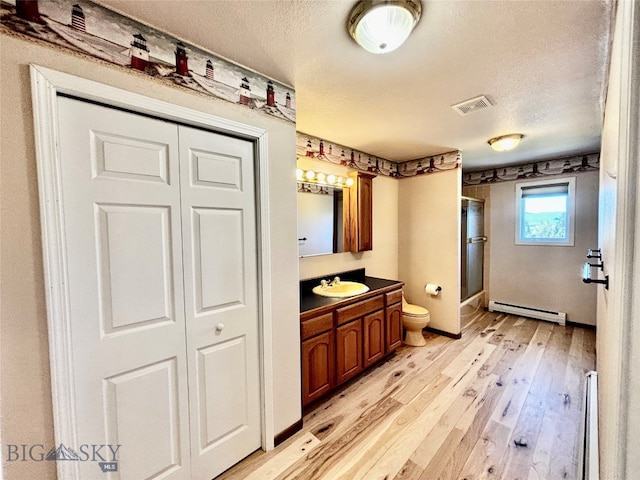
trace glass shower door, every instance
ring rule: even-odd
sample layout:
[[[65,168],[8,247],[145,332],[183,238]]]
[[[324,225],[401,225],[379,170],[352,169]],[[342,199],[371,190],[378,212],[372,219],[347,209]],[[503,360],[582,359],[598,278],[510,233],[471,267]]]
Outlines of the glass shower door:
[[[483,290],[483,280],[484,246],[487,239],[484,234],[484,202],[480,200],[463,197],[462,202],[462,239],[461,246],[462,250],[461,295],[461,300],[467,299]]]

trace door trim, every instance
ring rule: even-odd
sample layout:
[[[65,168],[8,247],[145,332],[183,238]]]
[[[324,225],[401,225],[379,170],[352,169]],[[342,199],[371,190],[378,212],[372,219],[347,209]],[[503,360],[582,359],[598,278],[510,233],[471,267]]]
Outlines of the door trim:
[[[42,236],[43,260],[47,313],[55,445],[80,445],[74,420],[76,413],[72,370],[73,360],[70,342],[71,324],[69,313],[68,273],[66,267],[67,255],[64,245],[62,190],[60,171],[61,160],[57,142],[59,132],[57,94],[64,94],[180,123],[238,136],[254,142],[256,151],[256,191],[258,260],[260,375],[262,449],[267,450],[274,449],[272,319],[271,290],[268,280],[271,276],[271,258],[269,210],[268,135],[266,130],[172,104],[36,65],[30,65],[37,168]],[[58,479],[79,479],[78,462],[57,462]]]

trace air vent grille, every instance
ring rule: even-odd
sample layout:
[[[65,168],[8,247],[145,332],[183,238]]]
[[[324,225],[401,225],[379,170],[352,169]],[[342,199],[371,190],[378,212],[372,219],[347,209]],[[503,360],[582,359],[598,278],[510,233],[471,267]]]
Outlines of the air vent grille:
[[[464,116],[475,112],[484,109],[491,107],[492,105],[488,98],[483,95],[461,102],[451,106],[459,115]]]

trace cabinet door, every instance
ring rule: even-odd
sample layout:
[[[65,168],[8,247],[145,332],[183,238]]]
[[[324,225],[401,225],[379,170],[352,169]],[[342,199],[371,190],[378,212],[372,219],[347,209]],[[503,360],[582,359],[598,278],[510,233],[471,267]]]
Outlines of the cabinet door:
[[[387,307],[386,312],[386,352],[390,352],[399,347],[402,343],[402,329],[403,325],[402,318],[402,307],[400,302]]]
[[[358,319],[338,327],[336,331],[336,347],[337,351],[336,364],[336,384],[339,384],[347,380],[363,370],[363,360],[362,349],[363,345],[362,332],[362,319]]]
[[[373,178],[370,176],[360,176],[359,180],[358,197],[358,251],[363,251],[372,250],[372,218],[373,214],[372,193],[372,182]]]
[[[364,172],[354,172],[349,176],[355,180],[349,191],[349,219],[348,223],[349,227],[346,233],[348,238],[349,251],[356,252],[372,250],[373,189],[373,179],[375,175]]]
[[[334,333],[330,331],[302,342],[302,402],[303,406],[308,404],[330,391],[334,384],[333,377],[335,368],[334,361]]]
[[[383,357],[385,352],[385,316],[383,310],[379,310],[364,317],[364,368],[368,367]]]

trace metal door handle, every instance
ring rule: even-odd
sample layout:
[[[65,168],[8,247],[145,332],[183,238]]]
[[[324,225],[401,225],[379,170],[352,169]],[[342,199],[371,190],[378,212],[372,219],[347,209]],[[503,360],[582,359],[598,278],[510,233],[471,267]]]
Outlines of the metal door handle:
[[[471,244],[478,243],[483,243],[487,241],[487,237],[485,236],[480,236],[476,237],[471,237],[467,238],[467,243]]]

